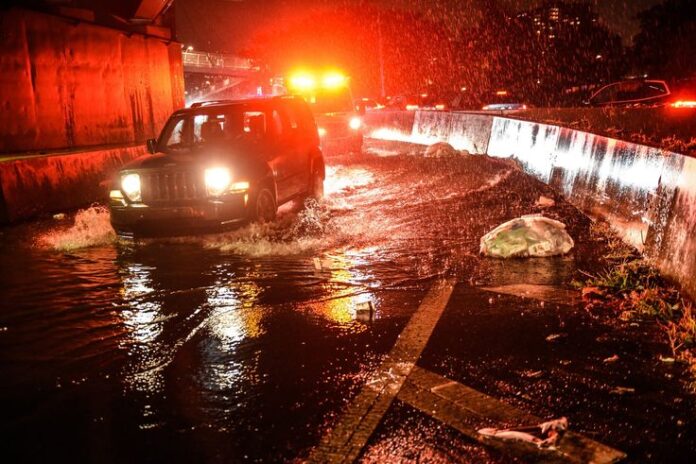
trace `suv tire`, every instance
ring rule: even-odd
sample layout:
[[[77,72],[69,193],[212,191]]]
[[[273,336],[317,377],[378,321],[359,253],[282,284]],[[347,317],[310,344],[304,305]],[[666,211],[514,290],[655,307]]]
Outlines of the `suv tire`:
[[[275,219],[277,211],[276,201],[271,189],[266,186],[261,186],[252,199],[249,210],[250,220],[253,222],[261,222],[259,223],[271,222]]]
[[[308,189],[308,197],[317,200],[321,200],[324,195],[324,178],[318,171],[313,171],[310,177]]]

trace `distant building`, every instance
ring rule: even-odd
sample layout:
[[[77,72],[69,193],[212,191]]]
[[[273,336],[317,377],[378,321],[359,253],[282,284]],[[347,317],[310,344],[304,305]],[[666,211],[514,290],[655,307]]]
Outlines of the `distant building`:
[[[518,20],[530,27],[541,43],[551,46],[559,42],[571,41],[590,32],[598,26],[598,17],[589,2],[575,3],[568,3],[557,1],[550,1],[537,8],[517,14]]]

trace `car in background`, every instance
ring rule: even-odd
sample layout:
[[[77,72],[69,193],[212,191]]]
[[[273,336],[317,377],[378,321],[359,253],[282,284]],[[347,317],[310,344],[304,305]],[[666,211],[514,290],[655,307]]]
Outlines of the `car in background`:
[[[614,107],[631,108],[662,107],[685,108],[696,109],[696,78],[687,78],[669,81],[650,79],[631,79],[612,83],[602,87],[592,94],[587,103],[591,106],[598,107]]]
[[[109,196],[111,223],[118,234],[124,236],[177,235],[223,228],[248,221],[273,221],[278,205],[303,197],[320,197],[323,193],[325,170],[316,125],[308,105],[301,97],[273,97],[246,100],[197,103],[188,108],[177,111],[170,117],[159,137],[148,141],[149,153],[123,166],[112,180]]]
[[[604,86],[599,89],[591,95],[588,102],[590,106],[599,107],[635,107],[662,106],[666,104],[671,93],[670,89],[666,81],[662,80],[632,79],[611,83]]]
[[[525,103],[520,99],[514,97],[506,90],[499,90],[489,97],[487,101],[481,108],[484,111],[519,111],[528,109],[529,105]]]
[[[355,105],[356,109],[360,112],[371,111],[376,111],[381,110],[385,108],[385,106],[375,99],[364,97],[355,101]]]
[[[427,93],[423,93],[419,95],[400,95],[387,97],[385,105],[387,109],[405,111],[428,110],[435,110],[439,111],[447,109],[448,105],[442,99]]]

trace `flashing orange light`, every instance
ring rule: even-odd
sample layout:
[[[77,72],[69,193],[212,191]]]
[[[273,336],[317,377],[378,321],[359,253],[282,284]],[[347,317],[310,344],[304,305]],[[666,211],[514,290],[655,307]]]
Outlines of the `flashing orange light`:
[[[346,81],[346,76],[340,73],[336,72],[332,72],[324,75],[322,82],[324,87],[329,88],[335,88],[344,85]]]
[[[419,108],[419,106],[414,104],[407,104],[406,106],[406,110],[411,111],[418,110]]]
[[[428,93],[421,93],[421,95],[419,95],[423,98],[427,98],[428,97]]]
[[[496,91],[496,95],[499,96],[507,96],[508,94],[509,93],[505,90],[498,90],[500,91]]]
[[[670,105],[674,108],[686,108],[695,109],[696,107],[696,101],[688,101],[680,100],[675,102],[674,102]]]
[[[293,88],[300,90],[310,90],[316,88],[316,81],[314,77],[310,75],[306,74],[296,74],[290,78],[290,83]]]
[[[326,134],[326,129],[322,127],[319,127],[317,128],[319,137],[324,137]]]
[[[443,110],[445,109],[445,105],[443,104],[436,104],[435,107],[436,110]]]

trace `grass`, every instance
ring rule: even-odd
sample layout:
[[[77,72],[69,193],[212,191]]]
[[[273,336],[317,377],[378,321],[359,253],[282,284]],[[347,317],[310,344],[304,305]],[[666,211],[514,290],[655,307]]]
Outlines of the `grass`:
[[[692,388],[696,389],[696,309],[691,301],[680,293],[678,288],[662,276],[633,250],[622,242],[603,225],[593,226],[592,234],[603,235],[607,250],[603,260],[607,263],[605,269],[595,274],[583,272],[583,279],[574,282],[575,287],[581,288],[586,309],[591,312],[609,312],[624,321],[643,319],[655,320],[662,329],[670,346],[674,359],[687,364],[693,378]]]

